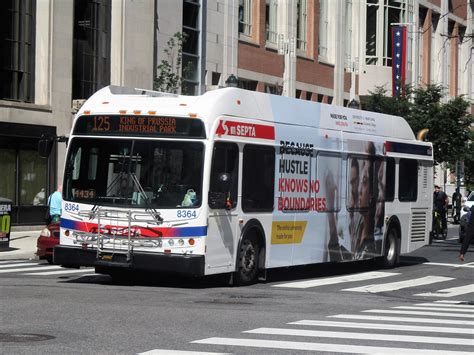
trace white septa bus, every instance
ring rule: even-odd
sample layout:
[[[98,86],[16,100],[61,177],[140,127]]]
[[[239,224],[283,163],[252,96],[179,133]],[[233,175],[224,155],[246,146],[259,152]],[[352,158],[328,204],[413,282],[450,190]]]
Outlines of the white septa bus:
[[[432,144],[418,141],[404,118],[231,88],[221,89],[193,97],[165,94],[150,91],[110,86],[96,92],[81,108],[74,121],[68,145],[63,186],[63,207],[60,232],[60,245],[54,249],[54,263],[66,266],[95,266],[97,272],[119,275],[124,270],[160,271],[199,276],[232,272],[236,284],[252,284],[266,269],[317,263],[379,258],[390,268],[396,264],[400,254],[410,252],[428,243],[431,223],[432,191]]]

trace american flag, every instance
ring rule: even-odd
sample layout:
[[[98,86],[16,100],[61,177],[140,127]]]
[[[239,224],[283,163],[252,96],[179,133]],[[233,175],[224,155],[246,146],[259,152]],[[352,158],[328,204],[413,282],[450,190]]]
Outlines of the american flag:
[[[402,26],[392,26],[392,57],[393,55],[392,64],[392,96],[398,96],[404,93],[405,76],[406,68],[406,27]]]

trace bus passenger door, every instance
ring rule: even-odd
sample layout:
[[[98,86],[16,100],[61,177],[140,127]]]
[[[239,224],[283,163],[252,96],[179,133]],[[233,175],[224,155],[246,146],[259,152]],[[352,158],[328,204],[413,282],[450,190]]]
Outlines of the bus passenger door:
[[[211,274],[235,271],[235,240],[238,224],[237,203],[239,155],[239,150],[237,144],[232,143],[216,142],[214,146],[210,178],[209,199],[209,206],[208,233],[206,241],[205,270],[205,274]]]

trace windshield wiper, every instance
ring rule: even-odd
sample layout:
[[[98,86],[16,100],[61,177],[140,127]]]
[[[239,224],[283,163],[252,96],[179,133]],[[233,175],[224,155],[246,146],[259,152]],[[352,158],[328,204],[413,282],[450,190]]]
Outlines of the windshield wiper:
[[[123,182],[125,177],[125,185],[121,184],[119,194],[123,197],[130,198],[129,188],[130,182],[130,178],[137,191],[143,198],[148,208],[145,209],[146,212],[150,213],[157,223],[160,224],[164,222],[163,218],[162,218],[160,213],[152,205],[151,200],[144,190],[137,177],[135,173],[136,168],[138,163],[138,152],[135,157],[133,156],[135,143],[133,139],[131,147],[130,155],[123,155],[123,158],[121,170],[117,177],[113,180],[111,184],[107,189],[106,196],[112,191],[112,187],[117,184],[118,181]],[[135,169],[132,170],[132,164],[135,163]],[[135,158],[135,161],[131,160]],[[132,192],[133,195],[133,189]]]

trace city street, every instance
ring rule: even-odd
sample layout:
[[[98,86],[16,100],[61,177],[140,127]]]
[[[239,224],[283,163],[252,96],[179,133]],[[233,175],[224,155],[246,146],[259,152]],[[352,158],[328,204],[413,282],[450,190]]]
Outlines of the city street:
[[[457,240],[457,226],[450,226],[448,240],[438,241],[402,258],[399,267],[389,270],[377,269],[372,262],[273,270],[268,273],[266,282],[249,287],[233,288],[226,286],[222,278],[188,279],[152,275],[122,284],[114,284],[109,276],[95,274],[93,269],[65,269],[38,261],[0,260],[1,332],[2,354],[134,354],[138,353],[167,354],[179,351],[211,353],[257,353],[261,354],[290,353],[407,353],[454,354],[471,353],[474,349],[474,250],[468,251],[466,263],[460,263],[457,258],[460,246]]]

